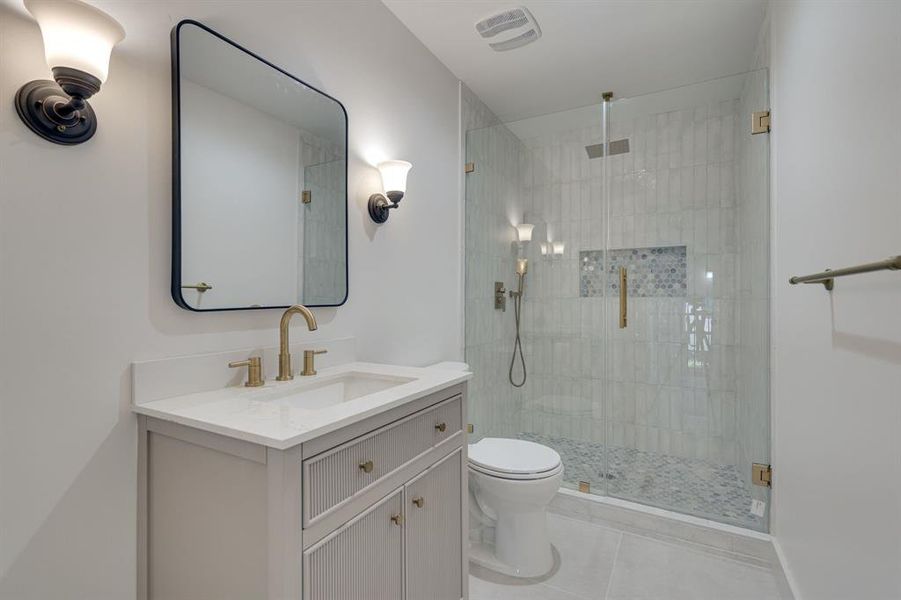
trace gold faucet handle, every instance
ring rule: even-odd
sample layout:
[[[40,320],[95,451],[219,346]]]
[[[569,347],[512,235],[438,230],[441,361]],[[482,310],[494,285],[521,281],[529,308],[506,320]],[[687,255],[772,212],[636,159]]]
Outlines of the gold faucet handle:
[[[241,361],[234,361],[227,364],[231,368],[248,367],[248,376],[244,387],[258,387],[264,384],[262,377],[262,361],[261,357],[249,357],[248,359]]]
[[[312,376],[317,374],[315,367],[315,355],[324,354],[329,351],[322,349],[320,350],[305,350],[303,355],[304,357],[304,366],[301,375],[304,376]]]

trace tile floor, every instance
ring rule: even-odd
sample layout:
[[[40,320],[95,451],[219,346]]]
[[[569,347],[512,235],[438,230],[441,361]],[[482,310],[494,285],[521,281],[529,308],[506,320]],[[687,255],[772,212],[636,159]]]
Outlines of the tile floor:
[[[685,458],[628,448],[611,446],[606,457],[609,462],[609,472],[606,483],[609,495],[759,531],[765,530],[764,519],[749,512],[752,497],[736,466],[716,464],[705,460]],[[574,487],[580,480],[589,482],[593,490],[603,490],[605,483],[604,463],[606,450],[604,444],[534,433],[520,433],[518,437],[543,444],[555,449],[562,457],[565,481]]]
[[[551,538],[561,557],[559,568],[543,581],[521,585],[514,580],[473,566],[470,576],[470,600],[788,600],[780,591],[777,575],[772,570],[734,560],[692,546],[649,538],[554,514],[548,514]]]

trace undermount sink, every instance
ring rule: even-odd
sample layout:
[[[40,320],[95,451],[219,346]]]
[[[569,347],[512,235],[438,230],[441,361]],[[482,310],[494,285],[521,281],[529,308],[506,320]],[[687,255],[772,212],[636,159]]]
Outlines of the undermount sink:
[[[358,372],[347,372],[283,389],[269,390],[259,395],[252,392],[254,399],[275,405],[307,410],[319,410],[350,401],[414,381],[414,378],[404,377],[395,377]]]

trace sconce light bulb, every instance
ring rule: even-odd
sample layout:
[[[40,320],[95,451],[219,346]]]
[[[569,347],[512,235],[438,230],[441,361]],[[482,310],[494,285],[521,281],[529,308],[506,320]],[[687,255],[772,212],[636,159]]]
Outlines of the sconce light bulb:
[[[563,255],[565,246],[563,242],[554,242],[553,245],[553,254],[556,255]]]
[[[528,262],[526,258],[517,259],[516,274],[522,276],[526,274],[528,269]]]
[[[531,241],[532,233],[534,226],[533,224],[528,224],[524,223],[522,224],[516,225],[516,228],[519,242],[527,242]]]
[[[541,243],[540,246],[540,251],[541,255],[547,255],[548,251],[548,244],[546,243]]]

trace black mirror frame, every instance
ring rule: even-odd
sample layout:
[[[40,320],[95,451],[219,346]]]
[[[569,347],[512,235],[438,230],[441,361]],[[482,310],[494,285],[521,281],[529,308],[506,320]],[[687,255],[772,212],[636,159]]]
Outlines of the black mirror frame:
[[[335,304],[307,305],[312,308],[319,307],[338,307],[346,303],[349,293],[348,202],[348,139],[349,121],[346,108],[339,100],[298,78],[201,23],[191,19],[184,19],[173,27],[170,34],[171,62],[172,118],[172,242],[171,295],[175,303],[182,308],[194,312],[214,312],[246,310],[284,309],[291,305],[234,307],[228,308],[198,308],[190,306],[184,299],[182,294],[181,267],[182,256],[181,241],[181,197],[180,100],[179,33],[182,26],[189,25],[198,27],[308,88],[334,101],[343,110],[345,121],[345,225],[344,231],[345,253],[345,293],[341,301]]]

